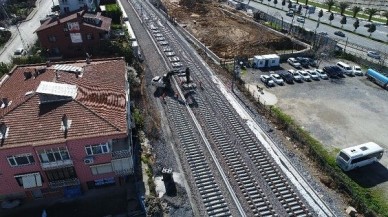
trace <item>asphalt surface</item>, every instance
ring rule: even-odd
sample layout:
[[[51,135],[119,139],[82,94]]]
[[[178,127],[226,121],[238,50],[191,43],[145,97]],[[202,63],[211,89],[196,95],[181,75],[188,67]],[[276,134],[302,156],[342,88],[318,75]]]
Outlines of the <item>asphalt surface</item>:
[[[317,25],[318,15],[319,9],[317,9],[314,14],[310,14],[306,19],[304,25],[297,22],[295,17],[294,20],[294,25],[301,25],[305,28],[313,31],[317,30],[317,32],[327,32],[329,36],[334,38],[337,40],[346,41],[348,37],[349,42],[361,45],[365,47],[385,53],[388,53],[388,45],[348,32],[345,32],[345,38],[338,36],[334,35],[334,31],[339,31],[341,27],[340,21],[342,16],[336,14],[334,19],[331,24],[339,28],[334,28],[328,25],[321,23],[317,29]],[[271,8],[267,5],[268,1],[263,1],[263,4],[259,3],[259,1],[251,1],[249,5],[262,11],[280,18],[283,18],[284,22],[291,23],[292,21],[292,17],[286,16],[287,5],[282,8],[281,1],[275,6],[278,8],[273,8],[274,6],[272,0],[270,3]],[[372,35],[372,37],[388,42],[388,30],[387,26],[382,25],[378,25],[376,31]],[[352,31],[354,30],[353,23],[354,23],[353,18],[347,17],[347,24],[345,24],[343,28]],[[360,26],[356,32],[364,34],[367,29],[363,26],[366,22],[360,19]],[[330,14],[331,13],[325,12],[320,21],[329,23],[328,19]],[[302,9],[302,15],[306,14],[306,9]],[[243,1],[247,4],[248,0]],[[365,35],[369,36],[369,33]]]
[[[311,133],[316,139],[322,143],[329,153],[335,156],[340,149],[372,141],[382,146],[386,150],[384,155],[380,162],[375,164],[346,173],[350,177],[363,187],[367,188],[371,188],[388,193],[388,152],[388,140],[386,136],[386,125],[388,118],[386,114],[388,110],[388,92],[369,80],[364,76],[347,77],[339,79],[334,79],[297,83],[291,85],[287,84],[270,88],[265,87],[258,77],[262,74],[269,74],[258,70],[249,70],[242,78],[251,84],[263,86],[265,91],[275,95],[277,99],[277,106],[294,118],[301,127]],[[321,67],[335,64],[336,60],[321,64]],[[286,69],[293,69],[286,63],[281,65]],[[344,61],[352,65],[356,64]]]
[[[27,20],[19,24],[19,32],[15,26],[10,26],[9,28],[12,34],[11,38],[0,51],[0,62],[9,63],[13,54],[15,50],[19,48],[23,48],[28,49],[36,42],[37,38],[35,31],[40,25],[40,20],[45,18],[49,14],[51,13],[51,9],[53,2],[48,0],[37,0],[36,7],[27,18]],[[54,3],[57,4],[57,0],[55,0]]]

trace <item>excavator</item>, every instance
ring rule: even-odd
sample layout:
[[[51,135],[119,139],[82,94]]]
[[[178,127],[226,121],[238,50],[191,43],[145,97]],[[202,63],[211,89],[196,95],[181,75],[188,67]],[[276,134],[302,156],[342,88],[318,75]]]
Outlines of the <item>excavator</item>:
[[[165,88],[163,89],[167,90],[171,89],[171,78],[173,75],[177,75],[180,83],[182,87],[184,90],[195,89],[196,87],[195,83],[191,80],[190,74],[190,70],[187,66],[186,70],[173,70],[168,72],[162,76],[156,76],[152,79],[151,84],[152,85],[158,87]]]

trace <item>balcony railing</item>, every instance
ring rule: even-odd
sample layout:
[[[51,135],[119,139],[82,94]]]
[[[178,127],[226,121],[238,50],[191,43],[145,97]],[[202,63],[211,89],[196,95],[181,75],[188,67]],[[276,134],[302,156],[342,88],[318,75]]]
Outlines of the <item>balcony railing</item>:
[[[53,162],[41,163],[41,166],[43,170],[49,170],[63,168],[69,167],[73,166],[73,161],[70,159],[66,160],[56,161]]]
[[[68,186],[72,186],[79,185],[80,183],[79,179],[77,178],[72,178],[70,179],[54,181],[49,182],[49,186],[52,188],[59,188]]]
[[[117,159],[130,157],[131,155],[131,154],[130,150],[120,150],[118,151],[113,151],[112,154],[112,159]]]
[[[118,139],[120,140],[115,140],[112,144],[112,159],[116,159],[125,158],[131,157],[131,148],[129,144],[128,143],[127,139]]]

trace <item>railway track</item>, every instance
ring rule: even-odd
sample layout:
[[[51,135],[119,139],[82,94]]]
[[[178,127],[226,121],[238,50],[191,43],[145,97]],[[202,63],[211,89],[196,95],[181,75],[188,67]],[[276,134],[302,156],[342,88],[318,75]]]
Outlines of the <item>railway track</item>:
[[[173,120],[176,131],[179,138],[192,174],[193,175],[195,184],[200,194],[207,213],[210,216],[231,216],[231,214],[225,199],[216,182],[213,174],[210,169],[206,159],[202,152],[200,145],[200,143],[194,134],[191,124],[187,119],[182,110],[185,108],[175,101],[170,99],[165,101],[171,112],[169,114],[171,120]]]
[[[237,113],[223,96],[221,92],[209,78],[210,74],[203,70],[197,59],[190,54],[170,29],[165,26],[154,12],[140,5],[137,1],[133,0],[134,8],[141,9],[141,17],[145,19],[150,27],[155,39],[162,34],[168,43],[163,45],[157,40],[161,50],[167,45],[173,48],[183,61],[185,65],[191,69],[192,75],[196,81],[201,81],[204,90],[195,92],[192,96],[197,105],[192,108],[202,126],[208,133],[208,139],[212,144],[215,151],[227,167],[227,173],[236,185],[235,194],[242,195],[240,200],[244,200],[247,216],[314,216],[314,212],[305,200],[301,198],[296,189],[291,183],[263,146],[259,140],[240,118]],[[229,216],[231,213],[222,193],[215,180],[214,175],[210,170],[208,159],[204,156],[200,141],[196,138],[192,124],[187,120],[189,115],[181,110],[185,107],[169,98],[165,101],[168,113],[175,127],[191,171],[195,180],[195,184],[199,191],[208,216]],[[154,25],[159,25],[156,32]],[[168,56],[164,57],[168,63]],[[170,67],[174,66],[170,62]],[[326,216],[331,216],[329,212]],[[326,212],[318,212],[321,214]]]

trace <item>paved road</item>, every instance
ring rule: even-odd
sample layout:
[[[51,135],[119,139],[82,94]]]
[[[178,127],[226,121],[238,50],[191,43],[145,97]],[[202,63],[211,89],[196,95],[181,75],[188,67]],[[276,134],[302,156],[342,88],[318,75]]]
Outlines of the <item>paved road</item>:
[[[33,32],[40,26],[40,20],[46,17],[50,13],[53,2],[48,0],[38,0],[36,7],[33,12],[29,16],[27,21],[21,23],[19,27],[20,35],[15,26],[10,26],[10,31],[12,32],[12,36],[9,42],[7,42],[5,46],[0,50],[0,62],[9,63],[13,54],[16,49],[20,47],[30,47],[34,44],[37,39],[37,35]],[[55,0],[54,3],[57,3],[57,0]],[[24,42],[24,46],[23,45],[22,38]],[[21,33],[21,38],[20,36]]]
[[[338,40],[344,40],[348,37],[349,42],[356,44],[362,45],[369,48],[373,50],[377,50],[384,53],[388,53],[388,45],[363,37],[357,35],[352,33],[345,32],[346,36],[345,38],[334,35],[334,32],[339,30],[336,28],[331,27],[328,25],[321,23],[317,29],[317,32],[326,32],[332,37]],[[249,5],[262,11],[273,15],[277,14],[277,16],[283,17],[285,22],[291,23],[292,17],[286,16],[286,12],[280,9],[282,8],[281,2],[277,4],[277,9],[267,6],[267,4],[263,4],[256,2],[250,1]],[[306,19],[304,26],[306,29],[315,30],[317,25],[317,21]],[[386,42],[388,38],[386,35],[388,31],[387,27],[383,26],[379,26],[375,33],[371,34],[374,36],[381,35],[381,32],[383,32]],[[350,18],[347,18],[349,24],[344,25],[344,27],[350,30],[354,30],[353,23]],[[341,16],[335,16],[335,20],[331,21],[333,25],[342,26],[339,22]],[[357,32],[365,31],[366,28],[362,25],[366,22],[361,21]],[[326,22],[329,16],[329,13],[325,13],[321,20]],[[309,16],[313,19],[318,19],[318,10],[316,13]],[[303,9],[301,14],[305,14],[305,9]],[[294,24],[297,23],[295,18],[294,20]],[[243,1],[247,4],[248,0]],[[262,2],[266,3],[269,1],[264,1]],[[287,8],[284,6],[284,10]],[[273,3],[270,4],[273,6]]]

